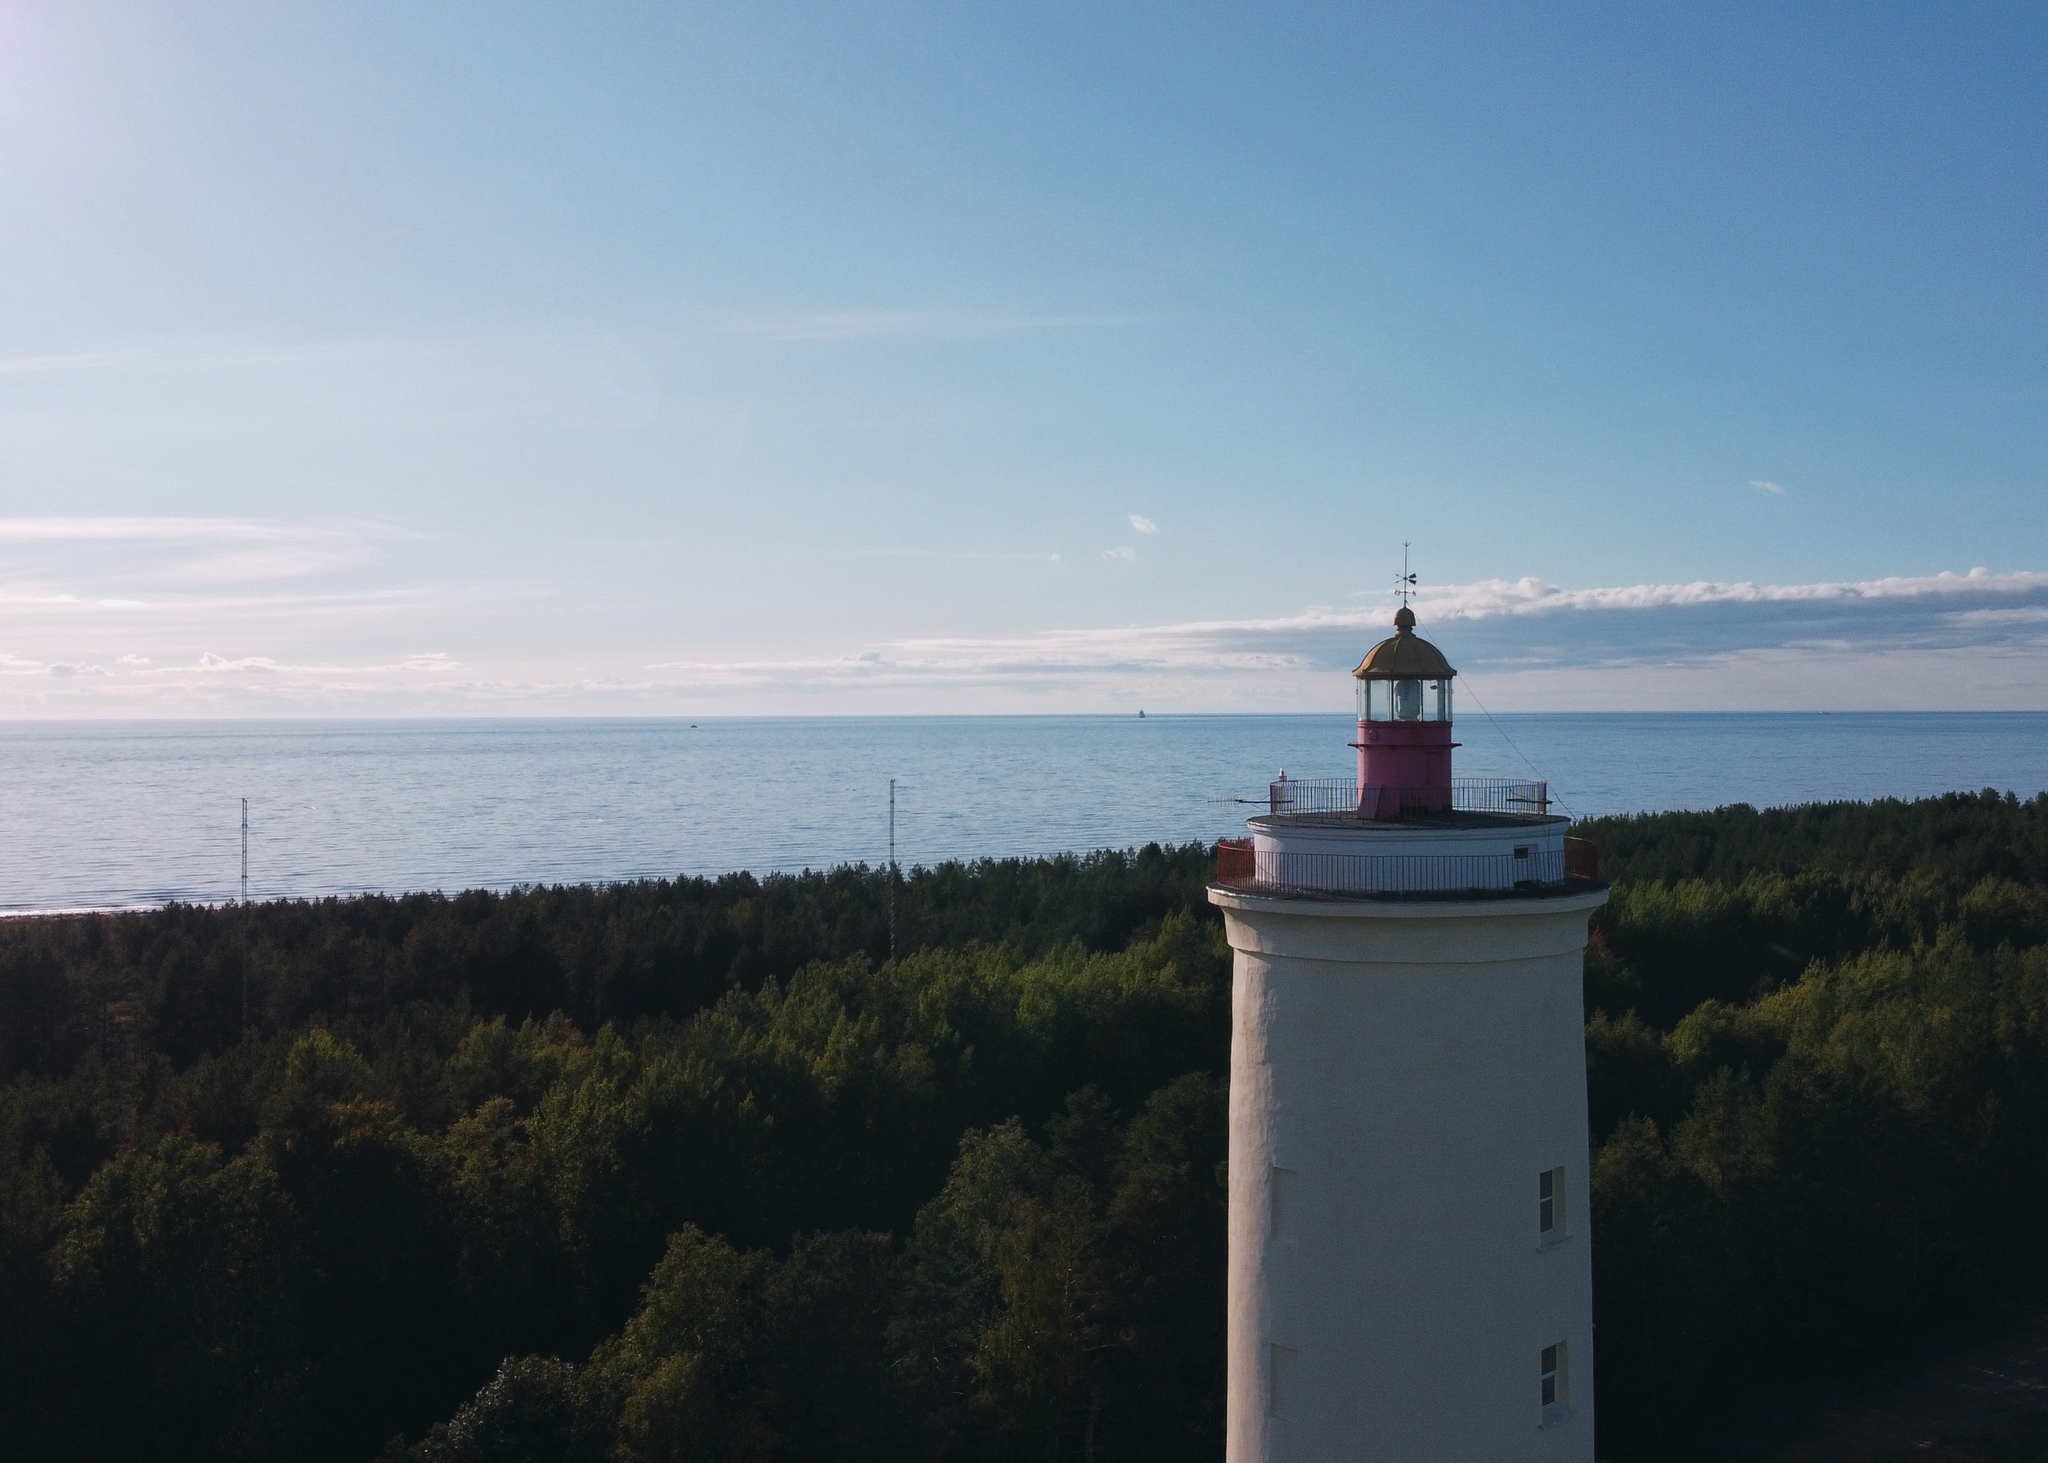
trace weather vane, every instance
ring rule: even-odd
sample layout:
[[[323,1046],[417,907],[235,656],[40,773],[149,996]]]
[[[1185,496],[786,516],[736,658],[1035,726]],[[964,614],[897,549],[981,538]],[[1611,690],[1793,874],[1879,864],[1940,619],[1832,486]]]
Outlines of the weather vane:
[[[1408,605],[1416,592],[1417,575],[1409,570],[1408,563],[1409,542],[1403,541],[1403,569],[1397,577],[1397,593],[1404,608]]]

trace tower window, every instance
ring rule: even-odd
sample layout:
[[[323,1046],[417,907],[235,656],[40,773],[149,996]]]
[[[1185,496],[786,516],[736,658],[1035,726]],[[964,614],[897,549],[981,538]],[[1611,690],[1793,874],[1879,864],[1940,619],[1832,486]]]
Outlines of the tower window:
[[[1542,1349],[1540,1356],[1540,1386],[1541,1404],[1547,1417],[1553,1414],[1553,1409],[1565,1409],[1568,1405],[1567,1342],[1561,1341]]]
[[[1564,1169],[1560,1167],[1543,1171],[1539,1174],[1538,1197],[1538,1222],[1539,1236],[1545,1240],[1561,1238],[1565,1235],[1565,1198]]]
[[[1293,1348],[1277,1345],[1270,1346],[1269,1413],[1276,1417],[1289,1417],[1296,1407],[1298,1351]]]
[[[1291,1232],[1296,1222],[1295,1172],[1275,1165],[1271,1170],[1270,1217],[1270,1234],[1275,1238],[1291,1237]]]

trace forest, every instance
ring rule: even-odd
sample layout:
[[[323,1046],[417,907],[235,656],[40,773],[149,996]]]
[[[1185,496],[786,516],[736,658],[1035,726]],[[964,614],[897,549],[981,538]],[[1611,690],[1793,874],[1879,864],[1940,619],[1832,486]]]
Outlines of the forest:
[[[1143,850],[919,868],[346,899],[0,921],[0,1443],[9,1457],[372,1460],[1212,1459],[1220,1456],[1229,955],[1205,895],[1211,848]],[[2014,1325],[2045,1298],[2038,1236],[2048,1222],[2048,800],[1988,792],[1927,800],[1647,815],[1585,822],[1613,886],[1585,960],[1601,1456],[1619,1462],[1728,1456],[1731,1412],[1774,1408]]]

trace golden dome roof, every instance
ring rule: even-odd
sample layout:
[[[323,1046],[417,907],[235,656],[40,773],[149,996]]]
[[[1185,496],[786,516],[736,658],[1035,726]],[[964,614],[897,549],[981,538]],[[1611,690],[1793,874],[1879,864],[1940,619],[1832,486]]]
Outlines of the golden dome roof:
[[[1437,648],[1414,634],[1415,616],[1404,604],[1395,617],[1396,635],[1373,646],[1353,673],[1356,678],[1365,679],[1447,679],[1455,676],[1456,672]]]

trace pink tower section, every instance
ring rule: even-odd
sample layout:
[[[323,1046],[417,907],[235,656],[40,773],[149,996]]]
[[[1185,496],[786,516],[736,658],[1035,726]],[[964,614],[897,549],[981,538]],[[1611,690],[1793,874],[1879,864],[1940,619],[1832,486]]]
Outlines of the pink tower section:
[[[1452,807],[1452,730],[1450,722],[1381,722],[1359,721],[1359,816],[1371,819],[1396,819],[1407,813],[1447,810]]]

